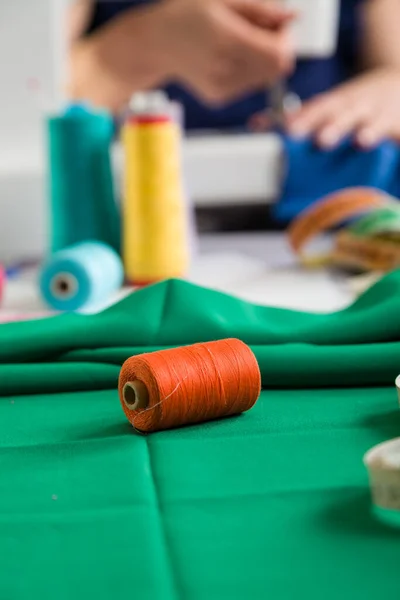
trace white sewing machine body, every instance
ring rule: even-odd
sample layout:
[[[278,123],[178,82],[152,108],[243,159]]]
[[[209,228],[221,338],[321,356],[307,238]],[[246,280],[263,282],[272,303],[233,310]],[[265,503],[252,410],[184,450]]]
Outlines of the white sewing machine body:
[[[29,82],[38,80],[46,96],[55,99],[59,97],[64,66],[63,30],[65,9],[70,0],[36,0],[32,2],[15,0],[0,4],[0,53],[5,59],[1,61],[0,72],[2,84],[0,98],[0,261],[9,261],[29,257],[41,257],[46,245],[47,203],[43,108],[38,105],[29,89]],[[186,183],[196,206],[274,202],[278,192],[281,157],[281,146],[278,138],[272,135],[206,134],[189,137],[184,143],[184,159]],[[281,0],[299,11],[299,18],[295,28],[298,56],[330,56],[336,47],[339,0]],[[116,146],[114,159],[117,182],[122,168],[120,149]]]
[[[333,55],[337,46],[337,40],[340,11],[340,0],[280,0],[287,6],[294,9],[299,15],[293,26],[297,56],[303,58],[326,58]]]

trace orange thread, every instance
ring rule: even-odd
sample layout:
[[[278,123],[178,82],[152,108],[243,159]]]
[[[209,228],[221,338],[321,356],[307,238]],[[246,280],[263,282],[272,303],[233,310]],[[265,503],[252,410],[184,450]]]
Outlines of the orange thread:
[[[365,211],[381,207],[387,202],[388,195],[380,191],[370,188],[348,188],[337,192],[332,193],[304,210],[292,223],[288,229],[288,235],[291,246],[296,253],[300,253],[304,246],[313,238],[330,228],[341,223],[347,219],[358,215]]]
[[[258,399],[261,388],[261,376],[256,358],[248,346],[236,338],[159,351],[129,358],[122,366],[119,379],[119,393],[121,404],[127,418],[137,431],[148,433],[208,421],[241,413],[250,409]]]

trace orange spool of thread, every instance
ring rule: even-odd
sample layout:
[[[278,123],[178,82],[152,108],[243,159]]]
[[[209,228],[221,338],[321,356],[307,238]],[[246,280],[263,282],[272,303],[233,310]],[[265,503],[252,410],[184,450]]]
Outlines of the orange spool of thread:
[[[204,422],[245,412],[253,406],[259,397],[261,389],[261,376],[257,361],[253,353],[247,345],[236,339],[224,340],[153,352],[129,358],[122,366],[119,379],[119,393],[121,404],[127,418],[137,431],[147,433],[164,430],[186,425]]]

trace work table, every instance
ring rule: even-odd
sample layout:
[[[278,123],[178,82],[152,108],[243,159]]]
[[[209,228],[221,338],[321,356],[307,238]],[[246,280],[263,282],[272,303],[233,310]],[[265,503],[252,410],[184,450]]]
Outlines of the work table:
[[[239,234],[226,233],[201,235],[195,243],[193,263],[188,279],[194,283],[229,293],[258,304],[279,306],[301,310],[320,312],[328,312],[338,310],[348,305],[354,298],[354,293],[345,277],[334,275],[324,270],[308,270],[301,268],[289,249],[284,235],[280,233],[267,233]],[[36,273],[32,271],[8,281],[4,302],[0,310],[0,319],[6,319],[11,313],[20,312],[35,315],[46,311],[39,299],[35,282]],[[122,294],[129,293],[125,289]]]

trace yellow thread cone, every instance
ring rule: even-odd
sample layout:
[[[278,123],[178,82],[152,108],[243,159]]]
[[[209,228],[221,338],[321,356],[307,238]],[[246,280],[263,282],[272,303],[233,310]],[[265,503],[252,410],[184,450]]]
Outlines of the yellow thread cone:
[[[136,119],[126,123],[123,132],[123,139],[125,150],[125,197],[123,213],[123,256],[127,281],[134,283],[149,283],[172,277],[183,277],[187,272],[189,259],[187,215],[181,175],[180,132],[178,125],[165,118],[153,121]]]

